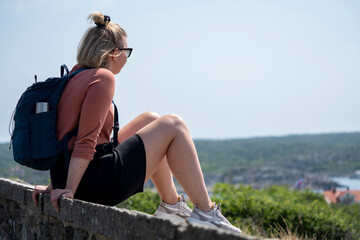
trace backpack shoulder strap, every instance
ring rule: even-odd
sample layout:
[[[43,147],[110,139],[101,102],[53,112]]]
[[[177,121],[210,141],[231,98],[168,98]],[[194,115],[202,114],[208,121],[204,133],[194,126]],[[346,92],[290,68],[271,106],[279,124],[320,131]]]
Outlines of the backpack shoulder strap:
[[[62,65],[61,66],[60,74],[62,74],[59,76],[63,77],[64,75],[64,69],[66,71],[66,75],[69,74],[69,70],[67,66],[64,64]]]
[[[114,99],[112,102],[114,106],[114,120],[113,133],[113,137],[114,147],[115,147],[119,144],[118,140],[119,124],[118,110],[116,105],[114,101]]]
[[[70,74],[71,75],[66,74],[69,79],[73,77],[77,74],[85,70],[89,69],[91,68],[81,68],[77,70]]]

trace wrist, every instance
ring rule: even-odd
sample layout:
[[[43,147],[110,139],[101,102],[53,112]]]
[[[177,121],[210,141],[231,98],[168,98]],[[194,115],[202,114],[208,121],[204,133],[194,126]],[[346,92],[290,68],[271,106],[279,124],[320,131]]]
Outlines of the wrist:
[[[70,185],[66,185],[66,188],[64,189],[71,190],[73,194],[75,194],[76,188],[75,187]]]
[[[51,183],[47,186],[46,191],[46,192],[51,194],[51,193],[53,189],[52,188],[52,184]]]

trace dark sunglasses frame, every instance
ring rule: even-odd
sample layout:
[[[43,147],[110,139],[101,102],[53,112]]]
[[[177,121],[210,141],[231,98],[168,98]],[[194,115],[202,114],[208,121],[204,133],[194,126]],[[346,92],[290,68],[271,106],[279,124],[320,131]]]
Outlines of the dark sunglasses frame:
[[[132,52],[133,48],[116,48],[120,50],[120,51],[125,50],[126,52],[127,58],[129,58]]]

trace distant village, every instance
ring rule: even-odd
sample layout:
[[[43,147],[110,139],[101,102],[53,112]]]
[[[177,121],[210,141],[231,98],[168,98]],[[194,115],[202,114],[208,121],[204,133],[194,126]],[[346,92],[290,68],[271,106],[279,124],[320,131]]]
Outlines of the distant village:
[[[323,191],[323,194],[325,199],[328,204],[342,203],[343,204],[352,204],[356,203],[360,204],[360,189],[354,190],[350,190],[348,186],[345,186],[347,190],[339,190],[335,188],[331,190],[327,191]],[[352,178],[356,179],[360,179],[360,170],[356,170]]]

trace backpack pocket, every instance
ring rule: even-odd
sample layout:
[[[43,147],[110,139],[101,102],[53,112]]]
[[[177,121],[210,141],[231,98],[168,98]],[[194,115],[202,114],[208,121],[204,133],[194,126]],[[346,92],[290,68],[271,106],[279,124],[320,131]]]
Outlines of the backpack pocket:
[[[13,140],[13,152],[14,160],[20,164],[27,166],[31,160],[31,153],[30,144],[29,131],[28,122],[26,121],[16,121],[15,124],[15,128],[12,136]]]
[[[59,141],[57,141],[56,118],[56,110],[51,110],[53,111],[44,112],[37,114],[30,115],[29,119],[30,141],[32,157],[34,159],[44,159],[44,162],[38,162],[37,165],[41,165],[41,168],[47,168],[53,164],[55,164],[48,160],[59,154]]]

